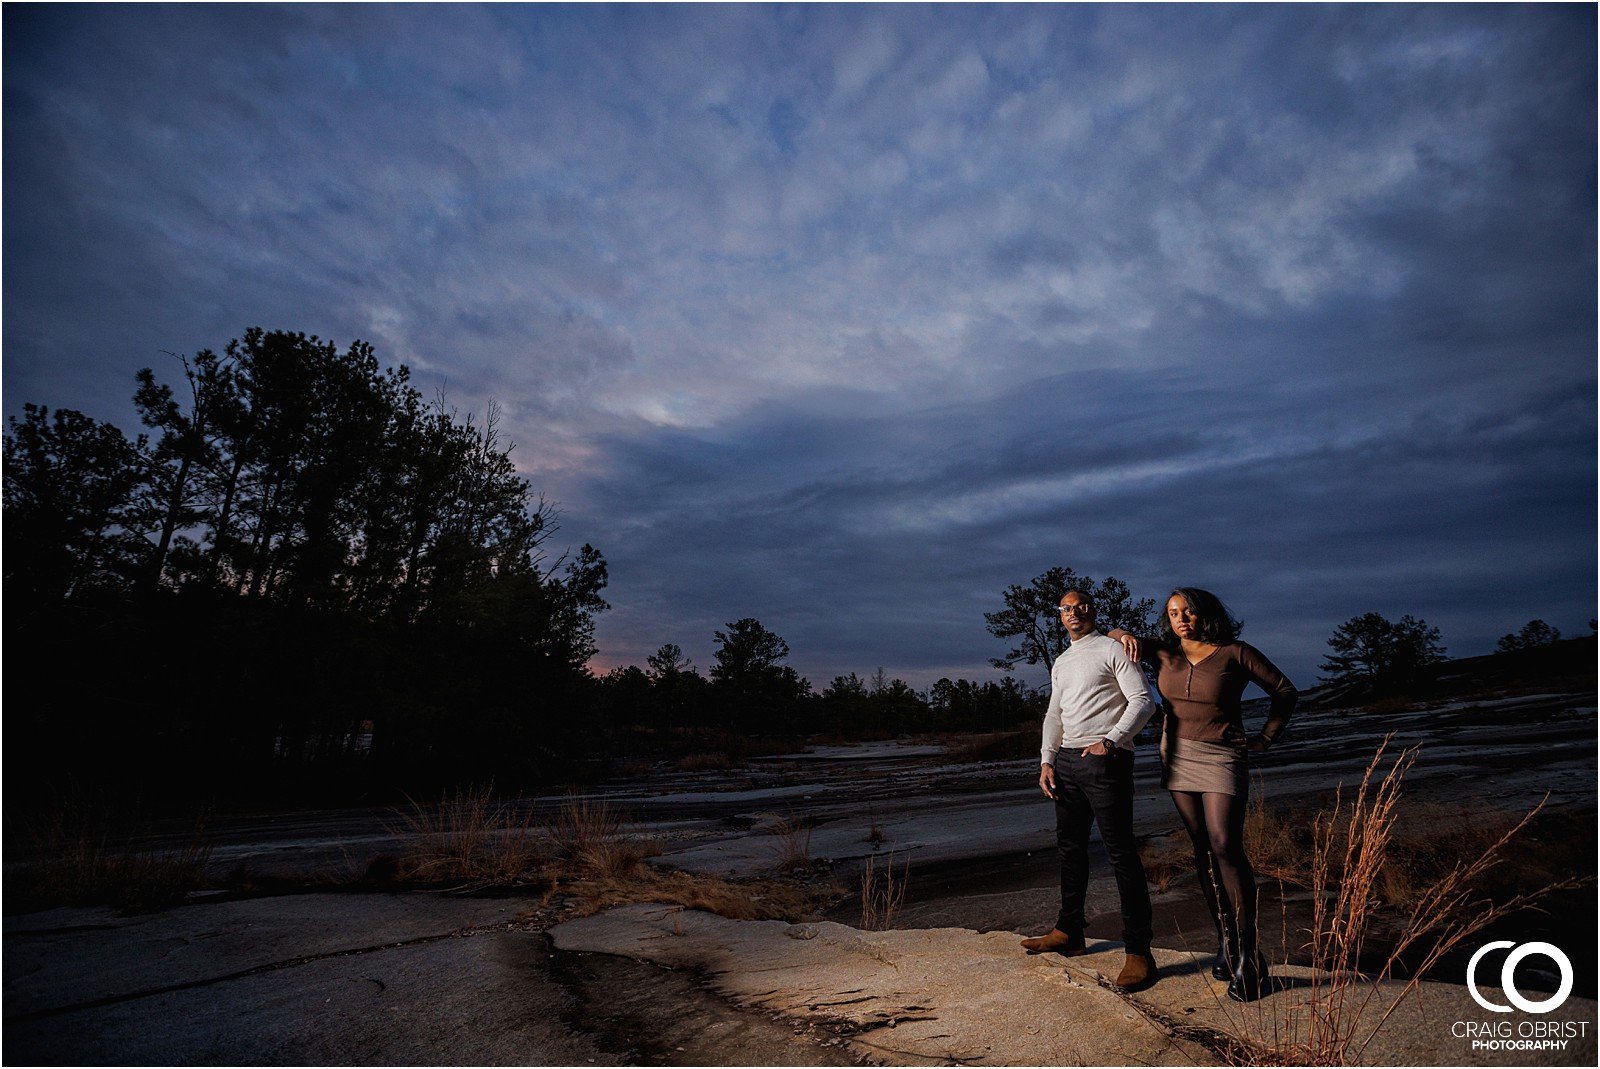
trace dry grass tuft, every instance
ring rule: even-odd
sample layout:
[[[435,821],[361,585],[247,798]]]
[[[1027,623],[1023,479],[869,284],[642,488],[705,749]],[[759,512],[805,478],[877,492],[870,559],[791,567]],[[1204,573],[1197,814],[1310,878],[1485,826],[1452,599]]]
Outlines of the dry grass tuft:
[[[654,845],[624,833],[622,815],[603,801],[573,795],[566,800],[550,829],[557,859],[568,863],[569,875],[594,878],[613,879],[628,876],[638,868],[645,858],[661,852]]]
[[[781,874],[805,875],[812,871],[813,863],[810,852],[812,825],[804,818],[768,814],[755,824],[754,829],[774,836],[775,871]]]
[[[99,840],[85,839],[62,845],[21,878],[16,900],[40,905],[111,905],[125,912],[149,912],[184,902],[190,892],[207,887],[210,847],[193,840],[176,850],[143,850],[132,847],[114,848]]]
[[[459,880],[475,883],[521,883],[537,878],[544,851],[540,830],[533,825],[531,814],[518,815],[512,808],[494,804],[490,788],[462,790],[443,797],[437,807],[427,807],[413,801],[411,811],[400,815],[400,825],[392,832],[407,845],[397,867],[399,878],[429,882]]]
[[[1194,871],[1194,858],[1193,851],[1186,833],[1181,830],[1168,834],[1155,841],[1145,843],[1141,848],[1141,859],[1145,870],[1147,882],[1159,893],[1168,891],[1175,880]]]
[[[892,926],[895,915],[903,904],[908,886],[909,858],[903,863],[897,875],[894,855],[891,851],[880,867],[872,857],[868,857],[862,874],[860,894],[861,908],[861,928],[865,930],[887,930]]]
[[[210,886],[208,873],[211,849],[204,841],[204,822],[197,822],[187,841],[175,850],[134,846],[129,828],[113,812],[76,800],[65,804],[38,825],[26,830],[37,861],[19,867],[15,877],[8,877],[9,907],[14,911],[62,905],[109,905],[127,913],[153,911],[184,902],[190,892]]]
[[[1407,808],[1397,816],[1396,838],[1404,844],[1404,851],[1389,851],[1375,890],[1384,903],[1409,911],[1424,901],[1430,889],[1466,859],[1480,858],[1511,832],[1529,823],[1534,814],[1519,821],[1512,813],[1471,811],[1458,806],[1424,805]],[[1526,870],[1534,858],[1519,858],[1518,882],[1524,886],[1559,881],[1566,874],[1552,867],[1541,875]],[[1473,881],[1473,891],[1489,896],[1505,889],[1496,868],[1479,872]]]
[[[1245,814],[1245,839],[1252,867],[1259,876],[1302,886],[1307,886],[1311,873],[1312,840],[1311,821],[1301,814],[1268,808],[1266,793],[1259,775],[1252,790]]]

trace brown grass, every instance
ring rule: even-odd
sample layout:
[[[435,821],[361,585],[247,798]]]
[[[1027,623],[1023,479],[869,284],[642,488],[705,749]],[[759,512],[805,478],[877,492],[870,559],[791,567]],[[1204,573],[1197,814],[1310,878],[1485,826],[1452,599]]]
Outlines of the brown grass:
[[[654,844],[624,833],[622,815],[603,801],[570,795],[549,829],[557,860],[567,862],[565,875],[595,878],[619,878],[632,874],[646,858],[660,852]]]
[[[1499,811],[1424,803],[1401,804],[1397,794],[1389,820],[1393,849],[1386,849],[1371,889],[1381,905],[1407,911],[1420,902],[1427,891],[1459,865],[1477,860],[1520,821],[1516,815]],[[1245,820],[1245,843],[1256,876],[1310,890],[1316,880],[1318,822],[1331,823],[1332,833],[1342,838],[1351,834],[1352,811],[1336,802],[1319,810],[1271,806],[1258,778],[1252,789]],[[1562,852],[1541,851],[1540,857],[1520,858],[1514,879],[1497,865],[1474,872],[1471,890],[1484,897],[1510,897],[1526,889],[1558,881],[1573,870],[1549,859]],[[1173,882],[1193,872],[1193,853],[1187,836],[1180,830],[1146,844],[1141,852],[1149,882],[1159,891],[1168,890]],[[1343,881],[1345,857],[1326,858],[1332,886]]]
[[[186,842],[173,850],[134,846],[127,826],[113,813],[75,801],[61,807],[40,824],[25,831],[38,860],[19,868],[15,876],[8,877],[8,910],[23,911],[62,905],[109,905],[128,913],[154,911],[184,902],[190,892],[211,886],[208,873],[211,849],[204,841],[204,825],[198,821]]]
[[[781,874],[810,874],[813,866],[810,850],[812,826],[805,818],[767,814],[755,824],[754,829],[775,836],[772,848],[775,857],[774,870]]]
[[[175,850],[151,850],[110,846],[102,841],[87,839],[66,844],[19,878],[15,901],[37,908],[53,905],[109,905],[125,912],[148,912],[183,903],[190,892],[207,887],[210,847],[193,841]]]
[[[1283,813],[1268,807],[1259,777],[1253,786],[1245,817],[1244,839],[1251,863],[1258,876],[1303,886],[1310,882],[1311,817],[1293,812]],[[1180,829],[1143,846],[1141,854],[1148,881],[1159,891],[1167,891],[1175,880],[1194,871],[1194,851],[1186,833]]]
[[[1399,824],[1398,803],[1404,776],[1416,758],[1416,746],[1400,752],[1383,767],[1389,737],[1377,749],[1353,797],[1346,803],[1341,787],[1331,806],[1313,821],[1310,878],[1313,911],[1308,943],[1313,975],[1303,1013],[1288,1005],[1285,1016],[1273,1019],[1270,1039],[1242,1039],[1251,1046],[1244,1061],[1337,1066],[1360,1059],[1366,1047],[1443,956],[1477,932],[1559,888],[1577,885],[1571,880],[1494,902],[1477,891],[1500,861],[1509,842],[1532,821],[1542,805],[1505,828],[1478,851],[1479,840],[1445,833],[1433,838],[1467,854],[1435,862],[1436,877],[1427,886],[1405,885],[1411,902],[1380,966],[1372,975],[1355,971],[1376,923],[1385,871],[1397,871],[1401,857],[1391,854]],[[1381,1014],[1372,1019],[1383,982],[1395,976],[1406,953],[1415,949],[1421,960]]]
[[[643,863],[661,851],[655,843],[627,833],[622,815],[603,801],[572,796],[548,825],[541,826],[492,801],[489,791],[473,791],[446,798],[436,809],[413,808],[402,834],[408,848],[397,866],[399,877],[429,881],[462,880],[471,888],[499,885],[544,886],[544,905],[563,895],[569,916],[584,916],[615,906],[639,902],[657,902],[704,910],[735,919],[811,919],[845,895],[835,883],[805,883],[786,879],[738,880],[680,872],[661,872]],[[802,834],[807,843],[810,831],[777,817],[781,842]]]
[[[531,814],[518,815],[511,808],[494,804],[490,788],[461,790],[443,797],[437,807],[426,807],[412,800],[411,811],[401,814],[399,826],[391,830],[407,845],[396,867],[398,878],[428,882],[458,880],[474,883],[520,883],[537,879],[544,851],[541,830],[533,823]]]
[[[1246,808],[1244,836],[1252,867],[1258,876],[1304,886],[1310,877],[1312,846],[1311,821],[1303,814],[1268,807],[1266,793],[1258,775]]]
[[[909,859],[904,862],[897,875],[894,855],[891,851],[879,866],[873,857],[868,857],[862,874],[860,891],[861,913],[860,927],[865,930],[886,930],[892,927],[894,917],[903,904],[908,887]]]
[[[1385,903],[1407,911],[1424,901],[1429,891],[1463,861],[1479,858],[1515,830],[1517,834],[1500,855],[1514,854],[1514,864],[1497,864],[1479,871],[1473,876],[1470,890],[1475,896],[1499,900],[1571,878],[1573,873],[1593,868],[1593,838],[1567,825],[1571,822],[1539,808],[1520,818],[1513,813],[1452,805],[1422,804],[1407,807],[1397,815],[1396,838],[1404,849],[1390,851],[1375,891]],[[1558,831],[1555,843],[1540,843],[1537,850],[1531,847],[1541,831]]]
[[[1175,880],[1194,871],[1194,857],[1190,842],[1185,832],[1181,830],[1167,834],[1158,840],[1144,843],[1141,848],[1141,858],[1145,870],[1147,882],[1158,892],[1167,892]]]

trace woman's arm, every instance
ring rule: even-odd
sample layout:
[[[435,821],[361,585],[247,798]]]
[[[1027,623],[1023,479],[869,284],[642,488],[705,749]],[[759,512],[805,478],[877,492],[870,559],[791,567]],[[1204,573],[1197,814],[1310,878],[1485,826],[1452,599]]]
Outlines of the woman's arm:
[[[1284,731],[1298,701],[1298,690],[1265,655],[1248,644],[1240,642],[1238,660],[1255,683],[1268,693],[1270,702],[1267,720],[1258,736],[1262,741],[1261,750],[1272,745]]]
[[[1136,662],[1142,661],[1144,641],[1121,628],[1115,628],[1107,632],[1108,637],[1112,638],[1120,643],[1130,658]]]

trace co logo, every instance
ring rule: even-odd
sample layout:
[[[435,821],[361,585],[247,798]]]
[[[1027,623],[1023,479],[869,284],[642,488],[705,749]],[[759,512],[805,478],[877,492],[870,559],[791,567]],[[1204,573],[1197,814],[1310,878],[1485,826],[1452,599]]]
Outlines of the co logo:
[[[1566,1000],[1572,989],[1574,980],[1571,962],[1559,948],[1547,942],[1529,942],[1514,950],[1506,957],[1501,970],[1500,985],[1511,1005],[1503,1005],[1492,1002],[1479,991],[1476,981],[1476,969],[1483,956],[1495,950],[1517,946],[1513,942],[1501,940],[1487,943],[1473,954],[1466,971],[1467,983],[1472,998],[1482,1007],[1493,1012],[1511,1012],[1513,1006],[1526,1012],[1538,1014],[1548,1012],[1558,1007]],[[1523,959],[1533,954],[1541,954],[1551,959],[1560,971],[1560,984],[1556,993],[1544,1001],[1536,1001],[1525,998],[1514,985],[1514,969]]]

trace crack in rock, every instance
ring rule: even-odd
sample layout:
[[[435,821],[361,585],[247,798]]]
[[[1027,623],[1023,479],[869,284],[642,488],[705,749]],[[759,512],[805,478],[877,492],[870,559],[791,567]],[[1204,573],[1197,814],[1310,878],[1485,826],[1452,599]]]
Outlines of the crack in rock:
[[[355,956],[386,950],[424,945],[446,939],[467,937],[494,932],[522,930],[524,926],[514,922],[498,922],[492,924],[468,927],[391,943],[332,951],[262,964],[216,976],[180,982],[6,1016],[5,1020],[18,1022],[33,1021],[183,991],[196,989],[338,957]]]

